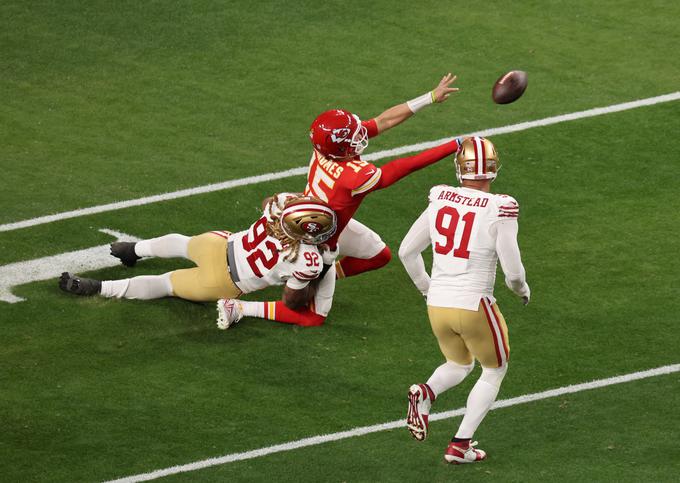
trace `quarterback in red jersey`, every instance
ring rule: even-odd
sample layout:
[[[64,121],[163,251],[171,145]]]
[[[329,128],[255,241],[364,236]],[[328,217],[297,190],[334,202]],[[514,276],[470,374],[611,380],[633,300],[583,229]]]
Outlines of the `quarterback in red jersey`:
[[[377,233],[352,218],[366,195],[371,192],[390,186],[410,173],[428,166],[457,151],[460,145],[456,139],[413,156],[397,159],[378,167],[359,158],[368,144],[368,140],[401,123],[427,105],[444,102],[458,88],[450,87],[457,77],[447,73],[435,89],[410,101],[394,106],[378,116],[363,122],[357,115],[341,109],[329,110],[318,116],[311,125],[310,136],[314,149],[310,163],[305,194],[316,196],[329,204],[338,215],[338,230],[328,243],[332,249],[338,248],[338,253],[342,257],[335,265],[338,278],[348,277],[384,266],[391,258],[390,250]]]
[[[327,243],[330,250],[323,253],[325,268],[318,280],[318,285],[312,303],[301,309],[293,309],[280,302],[237,302],[233,312],[235,317],[257,317],[304,326],[322,326],[331,307],[335,284],[335,277],[341,278],[380,268],[390,261],[392,253],[377,233],[352,218],[366,195],[371,192],[391,185],[412,172],[425,167],[457,151],[461,142],[457,139],[413,156],[397,159],[379,167],[360,159],[361,154],[368,144],[369,139],[401,123],[429,104],[445,102],[458,89],[450,86],[457,78],[449,73],[443,77],[433,90],[416,98],[388,109],[378,116],[362,122],[357,115],[341,109],[327,111],[318,116],[311,125],[310,136],[314,149],[309,168],[305,194],[314,196],[328,203],[337,214],[337,230]],[[338,253],[342,258],[333,264],[333,260]]]

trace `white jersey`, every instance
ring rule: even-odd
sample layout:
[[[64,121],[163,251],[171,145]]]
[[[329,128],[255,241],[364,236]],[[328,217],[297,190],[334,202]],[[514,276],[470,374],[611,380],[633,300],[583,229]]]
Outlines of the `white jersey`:
[[[430,203],[427,210],[433,253],[433,263],[430,287],[428,293],[428,305],[463,308],[477,311],[481,297],[488,297],[494,302],[493,292],[495,281],[497,260],[495,232],[492,231],[492,224],[502,220],[517,219],[519,212],[518,202],[508,195],[494,194],[468,188],[439,185],[431,189],[429,197]]]
[[[274,285],[281,285],[285,284],[292,289],[302,289],[312,280],[318,278],[322,269],[322,259],[318,248],[314,245],[301,243],[296,261],[286,261],[289,251],[278,239],[267,234],[266,228],[269,216],[271,216],[267,208],[260,219],[247,230],[236,233],[230,236],[228,240],[229,251],[228,255],[231,278],[243,293],[250,293]]]
[[[493,293],[497,261],[500,260],[505,276],[506,285],[516,294],[529,300],[530,294],[517,243],[517,222],[519,207],[515,199],[506,195],[499,195],[468,188],[439,185],[431,189],[428,207],[415,222],[402,241],[399,251],[399,256],[409,275],[420,292],[427,297],[428,305],[433,306],[478,310],[480,299],[485,296],[494,301]],[[427,274],[421,252],[431,245],[433,252],[432,276]]]

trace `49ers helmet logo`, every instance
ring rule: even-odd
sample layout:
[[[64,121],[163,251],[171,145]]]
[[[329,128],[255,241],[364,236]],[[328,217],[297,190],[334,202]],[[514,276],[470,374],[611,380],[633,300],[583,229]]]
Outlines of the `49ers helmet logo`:
[[[309,244],[317,245],[325,242],[334,235],[337,227],[337,218],[335,213],[326,202],[312,196],[299,196],[286,202],[281,214],[279,223],[283,232],[288,238]]]
[[[302,230],[306,232],[306,233],[313,234],[319,232],[322,228],[320,224],[316,222],[304,222],[300,225],[302,229]]]

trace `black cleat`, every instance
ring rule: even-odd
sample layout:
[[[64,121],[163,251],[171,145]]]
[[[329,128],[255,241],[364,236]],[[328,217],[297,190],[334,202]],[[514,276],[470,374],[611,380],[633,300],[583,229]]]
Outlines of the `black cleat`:
[[[101,281],[79,277],[64,271],[59,279],[59,287],[64,291],[78,295],[87,296],[100,294],[102,285]]]
[[[128,267],[133,267],[140,258],[135,252],[135,242],[115,242],[110,245],[110,251],[111,255],[121,260],[122,264]]]

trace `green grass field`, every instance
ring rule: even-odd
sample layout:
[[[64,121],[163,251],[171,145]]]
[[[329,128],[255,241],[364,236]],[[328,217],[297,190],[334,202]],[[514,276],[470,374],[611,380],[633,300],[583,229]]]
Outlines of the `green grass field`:
[[[321,110],[342,106],[368,118],[432,88],[446,71],[458,73],[461,93],[371,142],[370,152],[679,91],[680,64],[671,59],[680,46],[680,4],[671,1],[489,2],[299,2],[288,5],[277,2],[7,2],[0,4],[0,207],[0,224],[306,165],[309,158],[308,125]],[[226,333],[215,329],[213,306],[168,299],[151,302],[75,298],[59,291],[55,280],[25,284],[13,290],[27,301],[0,305],[0,481],[102,481],[405,417],[407,387],[426,378],[442,360],[421,299],[396,257],[385,269],[338,282],[333,309],[324,327],[305,329],[247,318]],[[520,242],[533,302],[524,308],[498,278],[497,299],[509,325],[512,361],[499,397],[503,399],[680,362],[678,321],[680,176],[680,100],[493,137],[504,165],[493,189],[514,195],[521,205]],[[403,428],[166,477],[167,481],[676,481],[680,468],[678,444],[680,377],[677,373],[492,411],[474,436],[489,454],[489,461],[469,467],[446,466],[441,455],[460,418],[434,422],[429,440],[418,445]],[[303,189],[305,177],[298,177],[0,232],[0,266],[110,243],[111,237],[98,231],[105,227],[144,238],[171,232],[195,234],[214,229],[242,230],[258,216],[259,200],[275,192]],[[448,159],[368,198],[357,215],[396,251],[404,234],[425,206],[430,185],[455,182],[452,163]],[[528,71],[530,88],[518,103],[499,107],[490,101],[491,84],[512,67]],[[184,263],[150,259],[129,270],[121,266],[90,273],[103,279],[169,271]],[[436,411],[460,408],[480,369],[437,401]],[[278,298],[280,291],[271,289],[248,299]]]

